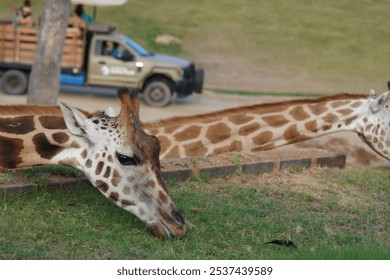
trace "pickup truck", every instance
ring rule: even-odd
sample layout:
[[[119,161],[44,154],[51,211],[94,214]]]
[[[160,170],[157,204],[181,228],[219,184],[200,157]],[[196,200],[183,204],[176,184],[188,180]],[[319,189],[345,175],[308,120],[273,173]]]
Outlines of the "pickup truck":
[[[124,86],[138,89],[142,94],[144,100],[149,106],[162,107],[169,104],[174,93],[179,97],[187,97],[194,92],[201,93],[203,89],[204,69],[195,69],[195,64],[184,59],[172,56],[149,52],[133,40],[125,35],[115,33],[112,26],[104,24],[90,24],[86,33],[81,33],[73,28],[68,28],[63,51],[60,92],[69,92],[85,94],[99,94],[104,95],[115,94],[115,89]],[[32,68],[38,37],[38,29],[31,27],[18,27],[8,22],[0,22],[0,87],[7,94],[21,95],[27,92],[29,76]]]

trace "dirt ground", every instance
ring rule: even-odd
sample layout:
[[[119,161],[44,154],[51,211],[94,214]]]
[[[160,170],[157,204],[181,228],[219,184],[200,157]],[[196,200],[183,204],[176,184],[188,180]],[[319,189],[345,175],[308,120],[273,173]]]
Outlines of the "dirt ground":
[[[182,100],[174,100],[171,105],[165,108],[153,108],[141,103],[141,120],[145,122],[176,116],[191,115],[204,113],[222,109],[260,103],[265,103],[274,102],[287,99],[286,97],[277,97],[267,96],[255,97],[257,96],[248,97],[216,94],[206,90],[203,94],[190,96],[189,98]],[[390,163],[376,154],[353,133],[349,132],[341,132],[335,134],[311,140],[301,143],[278,148],[286,152],[291,151],[296,151],[297,148],[319,148],[334,153],[343,153],[347,155],[347,166],[390,166]],[[115,98],[108,98],[89,96],[82,96],[65,94],[61,94],[59,99],[64,102],[74,106],[88,110],[104,110],[110,106],[119,111],[119,101]],[[23,104],[26,100],[26,96],[9,96],[0,92],[0,104]]]

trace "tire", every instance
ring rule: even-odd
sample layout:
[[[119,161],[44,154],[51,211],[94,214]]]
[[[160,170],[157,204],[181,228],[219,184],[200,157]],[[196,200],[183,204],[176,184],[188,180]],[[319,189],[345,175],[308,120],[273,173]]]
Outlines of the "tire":
[[[172,91],[167,81],[165,81],[162,79],[155,79],[148,82],[143,91],[144,100],[149,106],[156,107],[164,107],[168,105],[171,101]]]
[[[196,72],[195,82],[195,86],[194,91],[197,93],[202,93],[203,89],[204,77],[204,70],[202,69],[198,69]]]
[[[28,85],[28,74],[18,70],[7,70],[3,75],[1,79],[1,87],[3,91],[7,94],[12,95],[21,95],[26,93]]]

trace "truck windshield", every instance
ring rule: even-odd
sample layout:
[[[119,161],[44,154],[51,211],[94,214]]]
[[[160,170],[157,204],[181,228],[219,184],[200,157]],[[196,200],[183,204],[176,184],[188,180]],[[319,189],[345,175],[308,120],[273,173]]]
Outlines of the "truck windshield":
[[[126,44],[127,45],[133,49],[139,56],[147,57],[152,55],[153,54],[146,50],[144,48],[134,41],[128,38],[124,38],[126,39],[124,40]]]

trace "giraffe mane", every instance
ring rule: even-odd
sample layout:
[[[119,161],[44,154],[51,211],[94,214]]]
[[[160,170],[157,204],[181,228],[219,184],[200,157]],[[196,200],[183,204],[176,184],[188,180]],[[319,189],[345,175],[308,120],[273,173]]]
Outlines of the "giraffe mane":
[[[35,115],[58,116],[62,116],[62,114],[59,106],[52,106],[32,105],[1,105],[0,107],[0,111],[2,115],[16,115],[14,116],[30,114]],[[81,109],[77,109],[86,115],[87,117],[91,117],[99,114],[102,112],[96,112],[92,113]]]
[[[262,110],[273,109],[277,107],[283,107],[295,105],[306,104],[310,104],[322,102],[342,100],[349,99],[356,99],[367,98],[370,94],[359,94],[341,93],[336,95],[326,96],[318,98],[311,98],[292,100],[278,102],[272,103],[266,103],[239,107],[227,109],[222,110],[209,113],[188,116],[176,117],[169,118],[153,122],[148,122],[143,124],[143,128],[148,129],[164,126],[173,125],[177,125],[193,121],[204,121],[211,120],[224,115],[231,115],[257,111]]]

